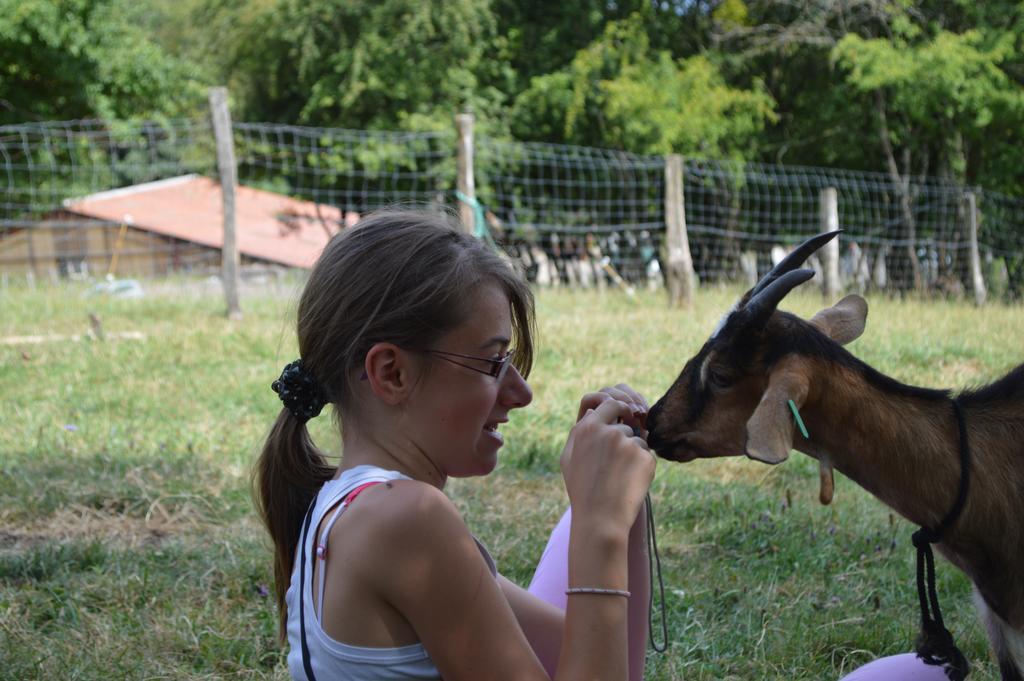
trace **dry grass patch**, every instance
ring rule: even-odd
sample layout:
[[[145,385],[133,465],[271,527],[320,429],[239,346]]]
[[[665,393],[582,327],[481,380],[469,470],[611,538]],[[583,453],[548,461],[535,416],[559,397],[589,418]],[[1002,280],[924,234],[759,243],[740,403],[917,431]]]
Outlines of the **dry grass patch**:
[[[26,523],[0,524],[0,551],[20,551],[49,542],[82,542],[99,541],[106,545],[122,548],[135,548],[158,545],[169,538],[191,534],[201,530],[210,523],[204,512],[188,501],[177,506],[170,513],[158,499],[151,503],[143,518],[77,504],[59,509],[49,517],[36,519]]]

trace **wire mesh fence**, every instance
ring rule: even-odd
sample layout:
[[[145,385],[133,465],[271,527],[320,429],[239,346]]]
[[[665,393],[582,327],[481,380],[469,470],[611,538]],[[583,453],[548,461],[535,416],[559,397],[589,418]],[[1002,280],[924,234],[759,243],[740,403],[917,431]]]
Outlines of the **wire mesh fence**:
[[[454,133],[436,133],[378,132],[251,123],[235,123],[234,140],[241,184],[300,197],[322,204],[334,206],[347,213],[361,214],[381,207],[399,204],[444,206],[452,203],[455,172]]]
[[[542,286],[604,286],[622,280],[634,284],[660,281],[659,253],[664,232],[663,159],[607,150],[551,144],[508,142],[484,138],[477,141],[475,172],[478,197],[488,209],[485,215],[494,238],[532,280]]]
[[[1019,301],[1024,297],[1024,200],[986,191],[980,195],[982,220],[979,226],[979,239],[985,249],[983,259],[986,281],[995,296],[1003,299]]]
[[[1021,221],[1024,216],[1024,201],[931,178],[914,178],[897,182],[886,174],[835,169],[687,159],[685,184],[687,227],[695,269],[701,281],[753,280],[783,256],[787,248],[822,229],[822,191],[834,187],[838,196],[838,223],[842,227],[840,269],[842,287],[850,290],[927,291],[960,296],[969,288],[970,219],[976,219],[983,274],[987,285],[1001,295],[1021,296],[1021,271],[1019,257],[1024,245]],[[812,258],[811,265],[820,268],[820,263]]]
[[[99,121],[69,121],[0,126],[0,159],[3,163],[6,185],[0,204],[0,222],[5,227],[33,224],[38,217],[61,207],[65,200],[105,190],[132,185],[191,172],[210,173],[214,165],[210,125],[201,121],[173,121],[164,123],[110,124]]]
[[[539,286],[661,286],[665,278],[666,195],[666,158],[610,150],[479,137],[473,142],[475,197],[457,193],[456,131],[410,133],[317,128],[242,122],[232,126],[240,185],[306,201],[330,233],[346,228],[367,211],[397,203],[455,209],[462,201],[480,209],[479,229],[502,247],[527,276]],[[1024,204],[1022,200],[934,178],[894,179],[882,173],[686,158],[682,183],[685,224],[695,274],[702,284],[748,282],[764,272],[798,241],[824,229],[823,191],[835,189],[841,235],[839,270],[842,288],[861,291],[924,292],[958,297],[972,291],[971,234],[975,231],[981,278],[991,295],[1014,300],[1024,297]],[[0,273],[30,276],[95,276],[107,272],[145,274],[213,267],[219,262],[216,233],[205,240],[148,229],[155,206],[141,199],[179,177],[216,177],[215,142],[207,121],[128,123],[77,121],[0,126],[0,156],[5,184],[0,201]],[[116,219],[87,213],[81,200],[117,196],[117,191],[136,194],[136,214]],[[183,198],[179,219],[200,221]],[[219,231],[218,215],[202,216],[206,230]],[[264,260],[243,254],[243,264]],[[179,210],[165,203],[162,210],[177,215]]]
[[[87,120],[0,126],[0,161],[3,165],[4,184],[0,201],[0,274],[9,275],[64,277],[86,277],[107,271],[112,263],[141,273],[158,274],[201,266],[216,266],[219,256],[193,243],[149,234],[128,233],[125,223],[100,218],[76,210],[76,200],[101,193],[192,173],[211,174],[215,165],[212,134],[207,121],[184,121],[117,123]]]

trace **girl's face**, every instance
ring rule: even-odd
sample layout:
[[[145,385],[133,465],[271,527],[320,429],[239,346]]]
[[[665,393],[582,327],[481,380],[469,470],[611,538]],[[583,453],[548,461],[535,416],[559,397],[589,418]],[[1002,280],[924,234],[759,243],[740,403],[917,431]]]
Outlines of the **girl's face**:
[[[430,350],[445,354],[425,353],[424,358],[431,366],[417,387],[406,414],[413,423],[420,448],[446,476],[459,477],[489,474],[496,465],[498,451],[503,443],[500,425],[508,420],[508,414],[513,409],[525,406],[532,400],[532,391],[518,371],[509,364],[500,379],[488,374],[494,366],[488,360],[502,359],[507,354],[513,331],[508,298],[496,284],[482,285],[470,303],[467,321],[441,338]]]

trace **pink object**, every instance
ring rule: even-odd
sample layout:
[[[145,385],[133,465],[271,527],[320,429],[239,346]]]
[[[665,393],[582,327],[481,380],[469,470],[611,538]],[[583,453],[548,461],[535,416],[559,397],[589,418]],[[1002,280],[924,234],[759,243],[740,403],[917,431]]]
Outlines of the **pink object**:
[[[877,659],[857,669],[844,677],[839,681],[948,681],[942,667],[924,664],[914,653],[906,653]]]
[[[565,591],[568,587],[568,559],[571,519],[571,507],[567,509],[551,534],[528,588],[528,592],[565,611],[567,604],[567,598]]]
[[[531,594],[564,611],[567,609],[568,569],[570,534],[572,514],[568,507],[551,534],[534,574],[528,589]],[[628,632],[630,653],[630,667],[629,680],[634,681],[643,681],[644,652],[648,639],[648,622],[646,604],[649,592],[645,590],[642,594],[627,597],[630,601]],[[616,594],[629,594],[625,591],[620,592]],[[595,587],[581,587],[585,589]],[[637,606],[642,603],[644,607]]]

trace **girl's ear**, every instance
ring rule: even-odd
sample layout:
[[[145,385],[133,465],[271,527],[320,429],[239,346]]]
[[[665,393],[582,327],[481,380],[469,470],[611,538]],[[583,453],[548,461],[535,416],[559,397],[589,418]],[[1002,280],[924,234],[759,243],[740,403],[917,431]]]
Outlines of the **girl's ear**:
[[[381,342],[373,345],[367,353],[364,362],[364,370],[368,384],[375,395],[387,404],[394,406],[402,402],[408,395],[414,383],[414,374],[415,370],[409,354],[394,344]]]

